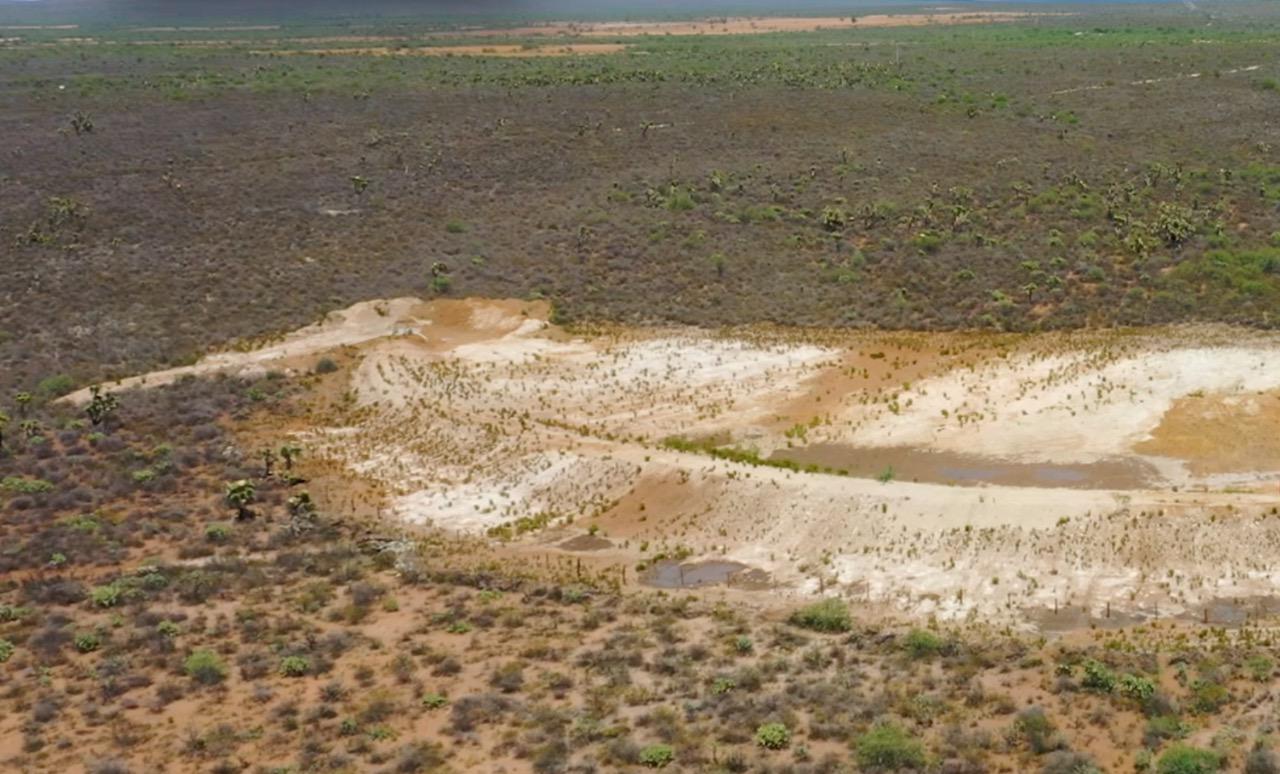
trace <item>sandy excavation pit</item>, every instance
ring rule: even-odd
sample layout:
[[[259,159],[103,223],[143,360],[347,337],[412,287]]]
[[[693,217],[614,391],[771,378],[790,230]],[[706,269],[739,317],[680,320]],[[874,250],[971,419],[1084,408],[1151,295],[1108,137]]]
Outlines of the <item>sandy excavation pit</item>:
[[[310,454],[337,460],[387,493],[383,511],[410,523],[503,537],[540,553],[588,548],[592,560],[633,568],[663,556],[758,570],[763,595],[838,594],[919,616],[1035,623],[1056,607],[1056,621],[1099,615],[1109,605],[1114,616],[1191,616],[1213,600],[1269,596],[1278,577],[1268,558],[1280,545],[1280,455],[1274,441],[1280,414],[1280,336],[1206,327],[1028,337],[816,331],[599,328],[567,331],[548,323],[546,304],[507,301],[397,299],[363,304],[252,352],[223,354],[188,368],[149,376],[146,385],[216,369],[309,368],[327,351],[349,364],[330,393],[347,397],[317,414],[325,420],[301,433]],[[774,456],[838,470],[833,448],[856,460],[844,474],[757,464]],[[972,475],[927,475],[928,465]]]

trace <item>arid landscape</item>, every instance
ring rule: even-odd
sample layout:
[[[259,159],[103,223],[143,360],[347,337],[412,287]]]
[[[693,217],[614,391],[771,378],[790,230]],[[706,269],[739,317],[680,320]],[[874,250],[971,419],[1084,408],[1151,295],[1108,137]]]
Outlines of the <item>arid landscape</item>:
[[[1264,547],[1280,541],[1280,445],[1280,370],[1273,365],[1280,343],[1276,335],[1208,327],[1043,335],[865,333],[759,327],[729,330],[555,326],[545,302],[404,299],[365,302],[256,351],[218,355],[191,366],[121,382],[121,392],[198,375],[308,369],[318,356],[341,362],[343,383],[314,398],[307,415],[333,419],[287,430],[303,448],[373,486],[364,493],[385,517],[456,533],[500,537],[521,552],[569,555],[581,544],[590,566],[643,586],[656,567],[717,565],[785,598],[832,592],[936,619],[1054,627],[1053,611],[1078,610],[1082,618],[1203,618],[1203,610],[1235,608],[1230,621],[1265,612],[1277,579]],[[1214,524],[1212,541],[1195,538],[1204,523]]]
[[[1271,4],[863,6],[578,7],[571,0],[510,10],[330,2],[157,8],[125,0],[0,4],[0,637],[0,770],[20,772],[820,772],[1260,774],[1280,771],[1280,330],[1279,15]]]

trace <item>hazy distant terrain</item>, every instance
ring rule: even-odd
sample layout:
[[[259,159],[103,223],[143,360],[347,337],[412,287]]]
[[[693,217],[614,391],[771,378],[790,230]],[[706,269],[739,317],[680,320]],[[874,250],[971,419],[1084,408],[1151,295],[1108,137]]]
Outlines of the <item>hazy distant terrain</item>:
[[[734,15],[767,13],[795,15],[872,13],[878,10],[930,6],[906,1],[808,0],[780,5],[772,0],[699,0],[690,3],[679,0],[375,0],[358,4],[337,0],[0,0],[0,24],[24,20],[112,23],[147,23],[178,19],[263,19],[280,20],[331,17],[433,17],[502,16],[551,18],[684,17],[719,14]],[[1002,5],[1003,0],[977,4],[967,0],[959,0],[946,6]],[[1029,0],[1022,5],[1054,2],[1050,0]],[[1099,4],[1094,0],[1079,0],[1078,5]]]

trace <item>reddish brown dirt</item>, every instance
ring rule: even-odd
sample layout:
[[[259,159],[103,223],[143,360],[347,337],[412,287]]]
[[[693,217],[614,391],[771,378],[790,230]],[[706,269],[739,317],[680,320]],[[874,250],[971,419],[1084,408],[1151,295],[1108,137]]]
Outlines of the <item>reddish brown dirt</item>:
[[[1273,391],[1244,396],[1204,395],[1186,397],[1175,402],[1149,440],[1134,447],[1140,453],[1186,460],[1192,473],[1199,475],[1244,471],[1271,471],[1280,466],[1280,392]]]
[[[779,406],[778,427],[783,428],[822,417],[850,401],[864,400],[900,389],[906,384],[978,361],[990,354],[985,344],[977,342],[971,337],[955,337],[947,335],[917,336],[910,334],[875,334],[860,342],[857,348],[842,357],[837,367],[824,369],[805,384],[806,391],[792,400]],[[848,333],[837,334],[848,347]]]

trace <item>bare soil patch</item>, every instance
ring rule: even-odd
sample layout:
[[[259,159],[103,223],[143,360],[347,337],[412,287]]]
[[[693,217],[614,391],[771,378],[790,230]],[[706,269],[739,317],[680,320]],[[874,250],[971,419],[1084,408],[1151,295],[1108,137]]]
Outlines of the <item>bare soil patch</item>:
[[[265,55],[391,56],[432,57],[463,56],[518,57],[551,57],[610,54],[624,51],[630,47],[624,44],[600,43],[596,44],[573,44],[538,46],[514,45],[473,45],[406,47],[400,48],[386,47],[255,50],[254,54]]]
[[[1201,475],[1253,470],[1266,471],[1280,467],[1280,392],[1270,391],[1253,394],[1200,394],[1181,398],[1173,404],[1149,439],[1138,444],[1134,449],[1142,453],[1183,459],[1194,474]]]
[[[611,37],[659,35],[729,35],[816,31],[820,30],[938,25],[977,24],[1019,20],[1039,15],[1019,12],[978,12],[974,13],[946,12],[913,14],[877,14],[855,17],[735,17],[689,21],[592,22],[560,22],[506,29],[490,28],[465,31],[470,35],[490,35],[494,34]]]

